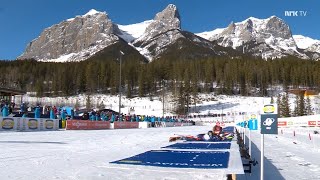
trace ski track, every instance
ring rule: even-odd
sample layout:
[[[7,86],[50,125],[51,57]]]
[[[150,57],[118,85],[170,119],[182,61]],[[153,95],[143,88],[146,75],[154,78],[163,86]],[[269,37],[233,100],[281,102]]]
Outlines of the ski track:
[[[264,179],[272,179],[272,173],[268,172],[267,168],[271,168],[267,165],[266,160],[270,162],[278,171],[281,175],[281,179],[289,180],[320,179],[320,171],[319,152],[313,148],[311,144],[300,143],[294,144],[295,139],[289,138],[279,135],[264,135],[265,141],[264,140],[265,149],[265,174]],[[250,137],[252,137],[252,141],[260,150],[260,135],[258,131],[250,133],[255,135]],[[257,179],[260,175],[260,164],[259,167],[252,168],[259,172],[253,172],[255,176],[246,175],[246,179]],[[253,153],[253,157],[260,162],[260,152],[258,153]]]

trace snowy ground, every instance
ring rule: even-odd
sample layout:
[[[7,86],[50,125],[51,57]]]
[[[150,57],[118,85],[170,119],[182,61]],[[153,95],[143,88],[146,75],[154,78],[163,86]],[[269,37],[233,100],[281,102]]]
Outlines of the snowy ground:
[[[198,103],[190,105],[189,114],[203,114],[205,115],[209,113],[216,114],[224,113],[224,114],[241,112],[256,113],[260,111],[263,104],[270,103],[271,99],[270,97],[250,97],[236,96],[217,95],[211,94],[198,94]],[[129,99],[122,95],[121,103],[122,105],[121,112],[125,114],[148,115],[162,116],[163,110],[163,106],[162,99],[158,97],[153,97],[151,102],[149,97],[142,97],[144,98],[137,97]],[[35,106],[38,101],[42,105],[59,106],[66,105],[71,106],[75,105],[77,101],[82,108],[85,107],[87,95],[81,94],[77,96],[49,98],[49,97],[38,98],[29,96],[30,95],[23,96],[23,101],[27,102],[31,105]],[[91,103],[95,108],[102,103],[107,108],[115,111],[119,110],[119,96],[113,96],[100,94],[90,95]],[[165,116],[169,116],[174,115],[174,109],[177,104],[172,99],[172,95],[168,94],[165,96],[164,111]],[[312,107],[317,114],[320,114],[320,96],[315,96],[311,98]],[[292,110],[294,107],[295,96],[290,94],[289,98]],[[20,104],[20,98],[16,98],[16,104]]]
[[[171,172],[170,169],[162,168],[156,170],[147,167],[140,170],[133,166],[127,166],[120,168],[119,165],[109,164],[109,162],[121,159],[141,153],[149,150],[156,149],[169,144],[168,138],[175,133],[180,134],[188,134],[201,133],[209,129],[206,127],[172,127],[174,128],[111,130],[89,131],[67,131],[45,132],[17,132],[1,133],[0,139],[1,147],[0,176],[2,180],[5,179],[200,179],[215,178],[221,179],[222,175],[213,173],[208,170],[201,173],[197,170],[190,171],[189,173],[183,170]]]
[[[195,126],[191,127],[183,127],[140,129],[101,130],[93,131],[66,131],[44,132],[4,132],[0,133],[0,142],[1,146],[0,157],[0,180],[15,179],[71,179],[93,179],[160,179],[216,179],[214,180],[224,179],[222,175],[213,170],[184,169],[172,171],[170,168],[150,168],[146,167],[138,168],[132,165],[120,165],[109,164],[110,161],[117,160],[141,153],[149,150],[156,149],[169,144],[168,137],[174,134],[195,134],[205,132],[212,127],[202,126]],[[300,133],[300,139],[295,139],[289,130],[283,134],[275,135],[265,135],[265,179],[268,180],[290,179],[294,180],[299,179],[320,179],[320,157],[319,144],[311,143],[306,133]],[[252,147],[252,155],[256,160],[260,161],[260,133],[257,131],[251,134],[253,142]],[[254,167],[251,175],[240,175],[236,179],[257,180],[260,176],[260,164]]]
[[[199,94],[198,99],[199,103],[190,105],[189,114],[203,114],[214,113],[249,112],[255,112],[260,111],[262,104],[266,103],[270,103],[270,97],[252,97],[232,96],[228,96],[222,95],[216,96],[213,94]],[[149,97],[144,97],[142,98],[138,97],[129,99],[124,96],[123,95],[121,101],[122,107],[121,112],[126,114],[149,115],[162,116],[163,110],[163,103],[161,98],[157,97],[153,97],[151,102]],[[81,95],[69,97],[67,98],[63,97],[59,97],[53,98],[45,97],[41,98],[31,97],[27,95],[23,97],[23,101],[30,103],[28,104],[35,106],[37,102],[43,105],[51,105],[49,106],[57,105],[55,106],[65,105],[74,106],[78,100],[81,107],[85,108],[86,100],[87,96],[82,94]],[[105,107],[117,111],[119,110],[119,96],[113,96],[100,94],[90,96],[92,106],[96,108],[99,104],[103,103]],[[164,110],[165,116],[169,115],[174,115],[174,110],[176,103],[172,99],[172,95],[167,95],[165,98]],[[20,98],[17,98],[15,103],[20,104]]]
[[[157,169],[145,167],[139,168],[128,165],[120,167],[109,162],[132,156],[150,150],[158,149],[163,146],[169,145],[168,138],[175,134],[189,134],[193,135],[206,132],[213,127],[203,126],[196,126],[192,127],[183,127],[140,129],[101,130],[95,131],[67,131],[45,132],[0,132],[0,142],[1,146],[0,155],[0,180],[15,179],[64,179],[81,180],[94,179],[160,179],[193,179],[224,179],[223,175],[211,170],[196,170],[188,169],[174,170],[166,168]],[[320,129],[295,128],[279,130],[279,135],[265,135],[265,180],[275,180],[320,179],[320,134],[314,134],[314,130],[320,132]],[[269,103],[271,98],[230,96],[217,96],[211,95],[200,95],[201,103],[191,107],[191,112],[200,111],[200,114],[217,113],[258,112],[264,103]],[[152,102],[147,98],[126,99],[122,100],[124,107],[121,112],[129,112],[130,107],[135,107],[135,114],[162,116],[162,101],[156,97]],[[46,98],[40,99],[27,96],[23,98],[26,102],[33,103],[39,101],[53,105],[58,103],[69,104],[75,104],[77,99],[84,106],[86,96],[80,95],[75,97],[63,98]],[[99,104],[102,100],[107,108],[118,110],[118,97],[105,95],[93,95],[91,104]],[[252,157],[260,162],[260,135],[258,131],[252,133]],[[240,175],[236,179],[245,180],[255,180],[260,179],[260,164],[254,166],[252,174]],[[167,99],[166,106],[166,116],[174,105]],[[319,98],[314,98],[312,103],[317,111],[319,104]]]
[[[304,129],[305,133],[301,129],[299,135],[293,136],[293,131],[297,129],[284,129],[282,134],[280,129],[278,135],[264,135],[264,145],[265,156],[264,160],[265,164],[265,172],[264,177],[266,180],[273,179],[279,180],[283,179],[290,180],[301,180],[320,179],[320,135],[311,134],[312,140],[310,140],[308,134],[308,130]],[[261,136],[259,131],[252,131],[251,135],[253,144],[252,145],[252,157],[259,161],[260,161]],[[247,174],[238,176],[238,179],[242,180],[251,179],[260,179],[260,164],[253,167],[253,172],[251,175]],[[320,131],[319,127],[317,130]]]

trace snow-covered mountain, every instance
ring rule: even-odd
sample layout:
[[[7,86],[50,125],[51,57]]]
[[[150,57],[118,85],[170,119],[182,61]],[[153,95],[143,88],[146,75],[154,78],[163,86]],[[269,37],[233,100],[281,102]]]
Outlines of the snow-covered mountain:
[[[226,51],[222,50],[220,52],[216,50],[216,46],[211,42],[196,35],[190,32],[181,29],[181,22],[180,15],[178,9],[174,4],[170,4],[162,11],[156,14],[152,21],[146,21],[150,23],[145,29],[143,34],[138,38],[132,42],[133,46],[136,47],[139,52],[150,60],[150,61],[165,56],[169,56],[175,59],[194,59],[198,57],[221,56],[227,56],[228,54]]]
[[[175,5],[169,4],[164,10],[156,14],[154,19],[141,22],[136,24],[122,25],[112,22],[107,13],[91,10],[86,14],[65,20],[59,23],[47,28],[35,39],[28,44],[25,51],[18,59],[35,59],[41,61],[59,62],[78,61],[86,60],[96,55],[103,56],[112,54],[117,55],[116,51],[127,49],[137,57],[151,61],[165,56],[175,59],[195,59],[201,57],[223,56],[236,57],[240,56],[244,54],[262,57],[266,59],[286,56],[290,55],[305,59],[320,59],[320,41],[299,35],[293,36],[289,27],[283,20],[275,16],[272,16],[266,19],[259,19],[251,17],[241,22],[235,23],[232,22],[228,27],[216,29],[211,31],[195,34],[181,29],[181,21],[178,9]]]
[[[298,47],[308,53],[308,51],[310,55],[314,57],[311,59],[319,59],[320,57],[320,40],[312,39],[312,38],[301,35],[293,35],[293,37]]]
[[[132,43],[140,52],[142,54],[149,58],[150,60],[155,57],[159,55],[163,49],[165,47],[174,42],[179,38],[183,37],[180,32],[181,27],[180,16],[178,10],[176,6],[172,4],[170,4],[162,11],[156,14],[154,19],[146,28],[143,34]]]
[[[104,56],[103,52],[110,52],[110,48],[115,51],[120,49],[114,47],[121,47],[127,49],[134,48],[137,53],[139,52],[142,58],[146,58],[150,61],[159,58],[163,55],[170,56],[180,50],[181,56],[179,57],[175,56],[175,58],[190,58],[227,55],[227,53],[220,49],[220,51],[215,50],[216,44],[181,29],[181,22],[179,13],[177,7],[170,3],[164,10],[156,14],[154,20],[149,20],[139,23],[127,25],[119,25],[112,22],[106,12],[100,12],[95,10],[91,10],[84,15],[68,19],[58,24],[52,26],[44,30],[39,37],[30,42],[27,46],[26,51],[17,59],[28,59],[32,58],[41,61],[59,62],[80,61],[88,59],[95,56]],[[192,50],[185,50],[192,47]],[[187,53],[182,53],[183,50]],[[109,50],[104,49],[109,48]]]
[[[297,45],[300,49],[307,49],[313,45],[317,43],[318,45],[320,42],[319,40],[312,39],[312,38],[301,35],[293,35],[293,39],[294,39]]]
[[[212,31],[200,33],[196,34],[202,37],[211,41],[216,41],[220,45],[226,47],[231,47],[234,49],[257,56],[260,56],[264,58],[278,58],[290,55],[305,59],[311,59],[302,49],[307,49],[305,48],[300,48],[297,43],[301,46],[305,41],[311,42],[310,39],[302,38],[302,36],[297,36],[297,40],[293,37],[289,26],[281,19],[275,16],[272,16],[266,19],[260,19],[251,17],[241,22],[235,23],[230,23],[228,27],[216,29]]]
[[[24,59],[33,58],[37,60],[48,61],[80,61],[88,58],[97,52],[119,41],[119,38],[116,34],[120,31],[117,26],[113,23],[105,12],[100,12],[92,9],[84,15],[69,19],[45,29],[40,35],[40,36],[29,43],[25,51],[18,59]]]

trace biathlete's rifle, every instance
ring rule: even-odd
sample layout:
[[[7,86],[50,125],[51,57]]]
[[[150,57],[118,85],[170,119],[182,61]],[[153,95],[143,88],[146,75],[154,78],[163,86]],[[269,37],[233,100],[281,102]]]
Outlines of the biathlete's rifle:
[[[196,136],[188,135],[183,135],[175,134],[173,135],[177,135],[169,138],[169,142],[177,141],[178,140],[200,140],[202,139]]]

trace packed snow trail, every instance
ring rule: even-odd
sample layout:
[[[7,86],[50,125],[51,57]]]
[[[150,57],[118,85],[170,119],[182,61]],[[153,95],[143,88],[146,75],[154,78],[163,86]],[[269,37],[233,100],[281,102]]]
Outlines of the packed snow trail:
[[[183,169],[173,170],[169,168],[158,168],[140,167],[112,165],[109,162],[125,158],[154,149],[157,149],[172,144],[168,142],[169,137],[175,134],[192,135],[204,133],[213,128],[206,126],[192,126],[188,127],[156,128],[140,129],[99,130],[95,131],[63,131],[41,132],[0,132],[0,143],[1,147],[0,156],[0,180],[7,180],[51,179],[82,180],[129,179],[156,179],[160,180],[169,179],[184,179],[193,180],[210,179],[221,180],[225,179],[224,175],[215,170],[191,170],[187,172]],[[320,179],[320,152],[310,144],[302,143],[298,141],[294,144],[293,139],[280,135],[265,135],[265,180],[278,180],[285,179],[287,180]],[[259,130],[251,133],[253,142],[252,147],[252,156],[260,162],[260,135]],[[256,180],[260,179],[260,164],[253,167],[251,175],[238,175],[236,179],[245,180]]]
[[[296,139],[287,137],[281,134],[275,135],[270,135],[266,134],[264,137],[264,163],[265,161],[264,170],[264,180],[279,180],[283,179],[288,180],[301,180],[320,179],[320,151],[313,147],[312,143],[297,142],[297,144],[294,143]],[[238,175],[236,179],[243,180],[255,180],[260,179],[260,151],[261,136],[259,131],[251,131],[252,145],[252,158],[255,158],[259,163],[257,166],[253,166],[252,170],[252,174]],[[248,143],[248,138],[246,138],[246,143]],[[306,140],[309,136],[305,136]],[[246,132],[248,133],[248,129]]]
[[[159,149],[164,146],[172,144],[168,142],[169,137],[176,133],[181,134],[191,134],[193,135],[207,132],[212,127],[198,126],[191,127],[154,128],[144,129],[128,129],[108,130],[86,131],[63,131],[41,132],[0,132],[0,139],[1,148],[0,155],[0,179],[5,180],[20,179],[24,180],[31,179],[37,180],[44,179],[84,180],[127,179],[195,179],[224,179],[224,175],[220,173],[222,171],[203,170],[201,169],[185,171],[185,169],[172,170],[171,168],[163,168],[137,167],[128,165],[122,166],[109,164],[109,162],[128,157],[154,149]]]

